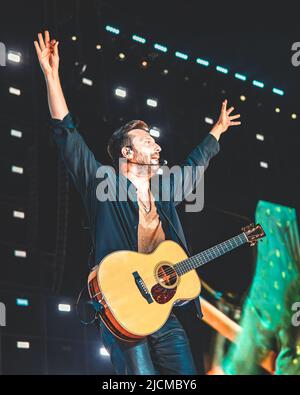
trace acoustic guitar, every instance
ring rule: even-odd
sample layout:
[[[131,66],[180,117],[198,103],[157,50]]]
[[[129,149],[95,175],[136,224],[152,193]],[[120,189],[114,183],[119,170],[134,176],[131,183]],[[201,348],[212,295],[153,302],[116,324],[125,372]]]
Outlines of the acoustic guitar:
[[[201,282],[195,269],[248,242],[252,247],[260,239],[265,237],[265,233],[260,225],[252,224],[242,229],[242,233],[232,238],[189,258],[180,245],[170,240],[163,241],[151,254],[145,254],[132,251],[121,250],[107,255],[91,273],[88,278],[88,288],[91,299],[106,327],[117,337],[126,341],[137,341],[155,332],[162,327],[167,320],[174,305],[183,304],[198,297],[201,290]]]

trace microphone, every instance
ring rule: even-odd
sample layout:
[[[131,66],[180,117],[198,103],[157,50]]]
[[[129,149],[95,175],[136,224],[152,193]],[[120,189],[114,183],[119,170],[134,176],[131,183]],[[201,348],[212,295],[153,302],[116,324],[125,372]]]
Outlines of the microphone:
[[[139,165],[152,166],[158,166],[158,165],[162,166],[167,164],[169,162],[166,160],[159,160],[158,163],[152,164],[154,163],[141,163],[129,161],[131,163]]]

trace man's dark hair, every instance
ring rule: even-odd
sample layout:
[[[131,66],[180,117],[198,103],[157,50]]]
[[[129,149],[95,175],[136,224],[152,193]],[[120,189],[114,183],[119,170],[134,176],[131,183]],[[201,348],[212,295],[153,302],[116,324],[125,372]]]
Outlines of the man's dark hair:
[[[131,130],[136,129],[143,129],[149,132],[149,126],[144,122],[140,120],[133,120],[122,126],[114,132],[110,138],[108,143],[107,150],[114,164],[114,165],[118,165],[118,161],[120,157],[122,157],[121,149],[125,146],[132,146],[131,138],[128,134]]]

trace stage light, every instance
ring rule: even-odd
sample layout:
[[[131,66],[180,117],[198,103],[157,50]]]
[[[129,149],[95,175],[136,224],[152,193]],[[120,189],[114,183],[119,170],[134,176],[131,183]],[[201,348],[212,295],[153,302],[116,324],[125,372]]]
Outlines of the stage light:
[[[17,344],[17,348],[22,349],[29,349],[30,347],[30,342],[18,341]]]
[[[269,166],[267,162],[261,161],[260,162],[260,167],[267,169]]]
[[[209,118],[210,117],[205,117],[205,122],[209,124],[213,124],[213,119]]]
[[[275,112],[278,113],[280,113],[280,108],[278,106],[276,109],[275,107]]]
[[[169,71],[168,69],[164,69],[162,73],[165,75],[166,75],[170,72]]]
[[[29,305],[29,300],[27,299],[17,298],[16,301],[16,305],[22,307],[28,307]]]
[[[119,61],[120,60],[122,61],[126,59],[126,55],[122,52],[118,54]]]
[[[187,60],[188,59],[188,55],[178,51],[176,51],[175,54],[175,56],[184,60]]]
[[[23,174],[24,169],[22,167],[16,166],[13,165],[11,168],[11,170],[13,173],[22,174]]]
[[[116,96],[118,96],[124,98],[128,95],[127,94],[126,90],[119,88],[118,87],[115,91]]]
[[[154,45],[154,48],[158,50],[163,52],[167,52],[168,49],[166,49],[168,48],[160,44],[156,43]]]
[[[72,36],[72,41],[76,41],[77,39],[77,37],[76,36]]]
[[[216,70],[219,72],[226,74],[228,74],[228,69],[225,68],[221,66],[216,66]]]
[[[157,107],[157,100],[151,99],[147,99],[147,105],[151,107]]]
[[[22,138],[22,132],[17,130],[11,129],[10,134],[12,137]]]
[[[102,357],[103,356],[108,357],[110,355],[107,351],[105,347],[102,346],[101,348],[100,346],[99,353]]]
[[[102,48],[101,44],[97,44],[96,47],[97,50],[101,50]]]
[[[241,101],[246,101],[246,97],[243,95],[241,95],[240,98]]]
[[[71,310],[71,306],[68,304],[59,304],[58,306],[58,310],[62,312],[70,312]]]
[[[144,44],[146,43],[146,39],[136,35],[133,35],[132,38],[134,41]]]
[[[149,63],[145,60],[144,59],[141,63],[141,67],[146,68],[148,67]]]
[[[256,135],[256,139],[260,141],[264,141],[264,135],[257,133]]]
[[[82,83],[89,86],[93,86],[93,81],[89,79],[85,78],[82,78]]]
[[[107,25],[105,28],[105,30],[111,33],[115,34],[119,34],[120,32],[120,30],[114,27]]]
[[[151,128],[149,132],[152,136],[157,138],[160,137],[160,130],[158,128],[154,127],[152,128]]]
[[[25,213],[23,212],[14,210],[13,213],[13,217],[15,218],[24,219],[25,217]]]
[[[9,87],[9,93],[14,95],[19,96],[21,95],[21,90],[17,89],[18,88]]]
[[[27,252],[22,250],[14,250],[14,256],[17,257],[22,258],[26,258],[27,256]]]
[[[235,78],[240,79],[238,80],[246,81],[247,79],[247,77],[246,76],[239,73],[235,73]]]
[[[209,62],[207,60],[199,58],[197,58],[196,61],[197,63],[206,67],[210,66],[209,65]]]
[[[276,88],[274,88],[272,89],[273,93],[283,96],[281,95],[284,95],[284,91],[281,90]]]
[[[291,116],[292,119],[297,119],[297,114],[293,113]]]
[[[264,83],[256,80],[253,80],[252,84],[257,87],[262,88],[264,87]]]
[[[21,61],[21,54],[17,52],[10,51],[7,56],[9,61],[16,63],[20,63]]]

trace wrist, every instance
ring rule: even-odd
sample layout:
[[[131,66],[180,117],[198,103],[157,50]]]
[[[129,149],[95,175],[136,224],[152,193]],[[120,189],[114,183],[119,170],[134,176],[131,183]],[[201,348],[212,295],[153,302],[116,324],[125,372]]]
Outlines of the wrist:
[[[222,133],[222,127],[218,124],[216,124],[210,132],[210,134],[212,134],[219,142],[220,137]]]
[[[44,73],[45,79],[47,83],[52,83],[59,82],[59,74],[58,69],[54,71],[45,71]]]

